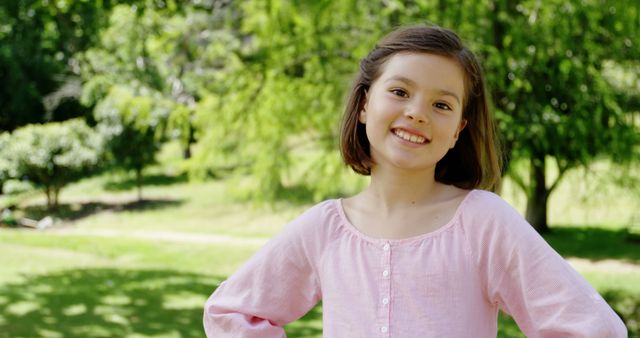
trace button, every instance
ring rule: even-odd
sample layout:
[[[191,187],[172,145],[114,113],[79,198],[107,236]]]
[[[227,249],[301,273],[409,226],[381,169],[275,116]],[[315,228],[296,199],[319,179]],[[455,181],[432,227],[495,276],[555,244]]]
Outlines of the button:
[[[383,272],[383,276],[386,277],[388,277],[390,273],[389,272],[388,270],[384,270]]]
[[[388,331],[388,327],[386,326],[382,326],[380,329],[380,330],[382,333],[386,333]]]
[[[391,246],[387,243],[383,246],[383,250],[385,251],[389,251],[390,247]]]
[[[383,298],[382,301],[383,304],[386,305],[389,303],[389,298]]]

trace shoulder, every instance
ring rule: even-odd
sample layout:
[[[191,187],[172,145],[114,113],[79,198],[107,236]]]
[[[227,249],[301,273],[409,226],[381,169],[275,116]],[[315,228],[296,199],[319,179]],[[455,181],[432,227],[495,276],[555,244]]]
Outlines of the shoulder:
[[[536,256],[545,257],[553,251],[544,240],[517,210],[495,193],[478,190],[473,190],[465,201],[465,209],[461,210],[460,217],[460,225],[470,252],[475,261],[479,264],[482,271],[489,272],[491,265],[506,269],[522,257]]]
[[[339,224],[341,220],[341,215],[339,209],[339,200],[331,199],[317,203],[306,210],[287,224],[284,229],[283,234],[294,236],[313,236],[319,240],[326,236],[325,234],[329,232]]]
[[[518,211],[498,195],[489,191],[477,190],[472,190],[463,203],[460,214],[460,221],[464,230],[469,236],[486,242],[490,238],[496,240],[517,237],[538,237],[535,231]]]
[[[519,212],[501,197],[495,193],[483,190],[472,190],[463,202],[462,210],[463,217],[473,218],[477,221],[479,217],[486,220],[497,220],[506,219],[521,220],[523,219]]]

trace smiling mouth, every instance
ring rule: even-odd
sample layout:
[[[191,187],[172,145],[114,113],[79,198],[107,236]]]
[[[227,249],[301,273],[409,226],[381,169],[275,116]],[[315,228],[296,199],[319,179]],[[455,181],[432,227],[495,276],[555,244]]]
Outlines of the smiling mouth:
[[[398,129],[393,129],[392,132],[397,136],[401,138],[406,141],[417,144],[424,144],[428,142],[428,141],[425,137],[413,134],[410,133],[404,130]]]

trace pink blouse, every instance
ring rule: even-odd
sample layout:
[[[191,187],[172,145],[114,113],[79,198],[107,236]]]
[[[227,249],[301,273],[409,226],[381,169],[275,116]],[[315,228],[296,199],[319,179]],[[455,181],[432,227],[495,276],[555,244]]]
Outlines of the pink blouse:
[[[283,326],[301,317],[322,300],[323,306],[323,336],[328,337],[362,338],[381,337],[405,338],[418,337],[497,337],[497,314],[499,308],[510,314],[527,337],[627,337],[627,331],[622,322],[597,292],[548,245],[518,213],[498,196],[486,191],[474,190],[467,195],[450,221],[436,231],[402,240],[388,240],[369,237],[358,231],[346,218],[340,200],[328,200],[313,207],[287,225],[283,232],[271,240],[239,270],[217,288],[205,304],[204,325],[207,337],[260,338],[285,337]]]

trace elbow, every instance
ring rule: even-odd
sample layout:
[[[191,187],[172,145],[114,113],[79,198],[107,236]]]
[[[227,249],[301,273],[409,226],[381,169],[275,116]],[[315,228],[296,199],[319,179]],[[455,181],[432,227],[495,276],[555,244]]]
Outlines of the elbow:
[[[220,332],[225,330],[225,317],[223,313],[216,306],[210,299],[205,303],[203,321],[204,330],[207,337],[220,337]]]
[[[284,329],[271,321],[238,310],[234,310],[218,305],[212,297],[206,302],[204,310],[203,323],[205,333],[207,338],[286,338]]]
[[[203,324],[206,337],[234,337],[234,331],[237,335],[239,328],[238,328],[243,316],[237,311],[232,310],[229,306],[225,306],[219,302],[219,300],[215,293],[206,301],[204,307]]]

